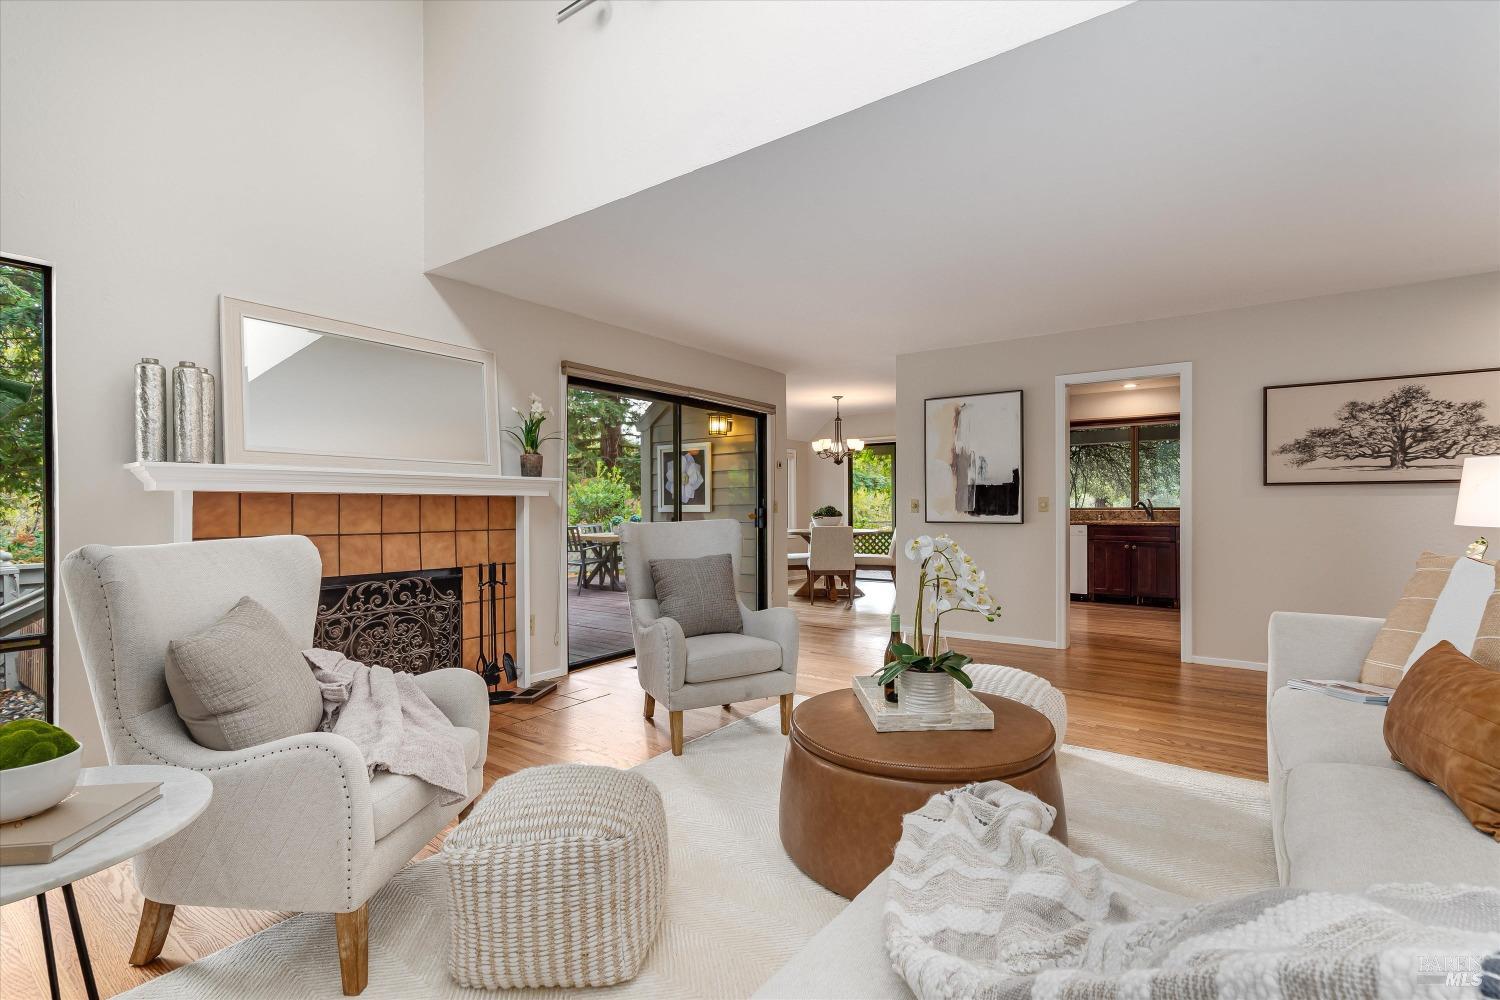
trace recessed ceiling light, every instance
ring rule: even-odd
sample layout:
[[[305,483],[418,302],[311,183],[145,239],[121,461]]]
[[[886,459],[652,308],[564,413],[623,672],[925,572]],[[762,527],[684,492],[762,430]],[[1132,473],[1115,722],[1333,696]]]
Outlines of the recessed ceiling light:
[[[1132,390],[1138,387],[1137,383],[1133,382],[1128,382],[1123,384],[1122,388],[1128,390]]]

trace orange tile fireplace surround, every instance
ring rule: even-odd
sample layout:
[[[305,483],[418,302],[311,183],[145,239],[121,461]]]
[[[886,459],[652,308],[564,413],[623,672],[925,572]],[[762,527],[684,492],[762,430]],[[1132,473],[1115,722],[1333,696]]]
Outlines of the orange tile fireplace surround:
[[[472,670],[480,653],[479,640],[478,566],[484,562],[506,563],[511,599],[507,604],[506,648],[515,653],[516,563],[516,497],[504,496],[215,492],[193,493],[192,538],[198,540],[300,533],[313,541],[322,556],[324,577],[462,567],[464,600],[463,663]]]

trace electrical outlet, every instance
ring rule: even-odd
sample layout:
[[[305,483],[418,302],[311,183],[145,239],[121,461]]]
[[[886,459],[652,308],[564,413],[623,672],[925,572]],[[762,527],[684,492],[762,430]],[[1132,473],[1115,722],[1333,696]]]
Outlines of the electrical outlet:
[[[1050,511],[1050,497],[1043,496],[1038,498],[1038,511],[1044,513]]]
[[[534,613],[529,616],[529,635],[534,636],[536,631],[536,618]]]
[[[909,509],[911,513],[920,513],[921,509],[920,502],[918,499],[911,499]]]

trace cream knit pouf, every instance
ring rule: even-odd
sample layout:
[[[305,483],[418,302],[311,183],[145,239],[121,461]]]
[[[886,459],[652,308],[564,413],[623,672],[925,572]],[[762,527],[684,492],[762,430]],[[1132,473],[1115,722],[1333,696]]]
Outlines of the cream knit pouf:
[[[1054,748],[1063,742],[1067,725],[1067,709],[1064,695],[1043,678],[1017,668],[999,665],[974,663],[964,668],[973,682],[973,690],[1006,698],[1028,706],[1040,712],[1052,722],[1055,731]]]
[[[555,765],[530,768],[496,781],[468,818],[447,836],[442,853],[449,872],[450,926],[449,974],[456,983],[469,988],[599,987],[633,979],[656,936],[664,910],[667,861],[666,816],[660,793],[650,781],[632,772],[590,765]]]

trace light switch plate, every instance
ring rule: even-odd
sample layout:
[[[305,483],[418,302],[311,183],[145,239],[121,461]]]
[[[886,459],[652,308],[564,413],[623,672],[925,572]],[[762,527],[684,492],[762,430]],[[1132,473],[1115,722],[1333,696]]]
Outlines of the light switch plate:
[[[1045,496],[1038,497],[1038,508],[1039,512],[1048,512],[1050,509],[1050,498]]]

